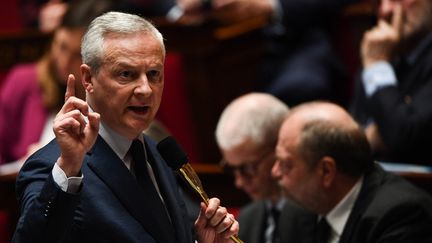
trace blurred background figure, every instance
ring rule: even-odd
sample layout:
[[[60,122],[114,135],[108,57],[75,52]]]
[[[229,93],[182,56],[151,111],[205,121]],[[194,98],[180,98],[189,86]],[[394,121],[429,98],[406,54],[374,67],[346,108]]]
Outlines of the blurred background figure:
[[[55,29],[51,43],[45,55],[35,63],[29,63],[16,65],[7,76],[0,92],[0,146],[0,164],[9,163],[8,167],[1,166],[2,174],[9,173],[13,175],[17,173],[23,161],[33,152],[51,140],[54,136],[51,125],[53,117],[63,104],[67,77],[71,73],[79,78],[81,61],[80,48],[80,42],[86,28],[93,18],[108,10],[113,6],[110,0],[76,0],[69,3],[69,7],[62,20],[60,25]],[[80,82],[76,82],[77,97],[85,98],[84,90]]]
[[[27,28],[36,28],[43,32],[48,33],[53,31],[61,24],[63,16],[66,12],[68,7],[68,3],[73,1],[63,0],[18,0],[18,4],[20,7],[19,11],[21,20],[23,25]]]
[[[50,0],[44,5],[42,7],[39,12],[39,21],[38,25],[39,29],[43,32],[50,32],[54,31],[56,27],[57,27],[61,24],[62,18],[65,13],[66,12],[68,7],[67,3],[60,0]]]
[[[364,34],[361,45],[361,57],[364,69],[361,77],[356,85],[355,96],[352,105],[352,114],[365,128],[366,134],[376,158],[383,161],[427,164],[432,165],[432,157],[429,152],[432,141],[432,90],[432,0],[404,0],[398,1],[380,0],[378,8],[378,24]]]
[[[258,90],[269,93],[277,97],[290,106],[306,101],[317,99],[329,99],[340,102],[346,91],[348,76],[333,47],[330,35],[332,25],[344,6],[357,1],[355,0],[315,0],[309,1],[297,0],[212,0],[212,17],[224,23],[236,22],[259,16],[263,16],[269,20],[262,32],[264,44],[264,56],[260,64],[259,77],[256,84]]]
[[[186,25],[196,25],[202,23],[208,19],[208,15],[207,11],[209,6],[210,1],[204,0],[148,0],[144,1],[134,0],[124,0],[122,1],[118,1],[116,8],[120,11],[139,14],[151,18],[156,17],[164,19],[170,22]]]
[[[234,99],[224,110],[220,118],[215,132],[217,143],[223,156],[222,165],[226,171],[233,173],[236,187],[246,192],[253,202],[243,207],[240,211],[238,219],[241,225],[239,235],[242,240],[249,243],[289,242],[289,238],[295,234],[294,225],[288,224],[289,220],[293,216],[295,207],[283,197],[281,189],[277,183],[271,176],[271,169],[275,160],[274,152],[279,128],[289,109],[283,102],[268,94],[262,93],[250,93]]]

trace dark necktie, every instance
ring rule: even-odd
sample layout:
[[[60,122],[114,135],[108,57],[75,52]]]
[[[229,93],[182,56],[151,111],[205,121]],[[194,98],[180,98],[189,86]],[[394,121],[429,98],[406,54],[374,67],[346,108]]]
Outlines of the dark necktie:
[[[330,239],[331,228],[324,216],[323,218],[321,218],[317,225],[316,232],[316,243],[328,243],[329,237]]]
[[[166,234],[175,233],[169,218],[165,207],[149,175],[144,149],[142,142],[138,140],[134,140],[130,148],[130,152],[132,156],[134,163],[135,174],[138,182],[145,192],[145,196],[149,202],[151,209],[155,211],[159,217],[155,219],[147,219],[154,222],[162,230],[161,234]]]
[[[275,226],[272,237],[273,239],[273,243],[279,243],[280,241],[280,237],[278,227],[280,215],[280,211],[276,206],[272,207],[271,212],[273,219],[275,223]]]
[[[268,211],[267,225],[265,229],[264,235],[264,239],[266,243],[276,243],[280,242],[280,239],[278,227],[280,211],[278,210],[276,206],[272,206]]]

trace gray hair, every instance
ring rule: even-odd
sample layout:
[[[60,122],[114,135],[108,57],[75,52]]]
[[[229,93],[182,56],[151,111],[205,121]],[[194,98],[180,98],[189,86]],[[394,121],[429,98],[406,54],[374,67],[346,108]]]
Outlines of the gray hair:
[[[275,146],[277,141],[278,133],[279,129],[289,110],[288,106],[278,99],[271,95],[262,93],[249,93],[238,98],[231,102],[225,109],[221,115],[215,132],[216,140],[220,148],[227,150],[244,142],[249,139],[256,145],[266,146]]]
[[[107,34],[114,33],[124,34],[125,35],[140,32],[144,32],[152,34],[155,38],[159,40],[165,53],[165,48],[162,34],[148,21],[141,17],[136,15],[118,12],[108,12],[94,19],[91,23],[87,31],[82,40],[81,51],[83,62],[92,68],[92,72],[97,73],[101,65],[103,58],[104,39]]]

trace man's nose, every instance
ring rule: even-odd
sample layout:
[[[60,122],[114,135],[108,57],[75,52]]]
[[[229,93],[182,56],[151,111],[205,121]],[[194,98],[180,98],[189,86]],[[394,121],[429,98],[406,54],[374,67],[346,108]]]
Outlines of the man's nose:
[[[280,167],[280,163],[279,160],[276,160],[272,167],[271,172],[271,174],[273,178],[279,178],[281,175]]]
[[[141,75],[138,81],[138,85],[135,89],[135,93],[136,92],[140,94],[144,94],[143,95],[147,96],[152,93],[152,89],[150,85],[146,74],[142,74],[144,75]]]

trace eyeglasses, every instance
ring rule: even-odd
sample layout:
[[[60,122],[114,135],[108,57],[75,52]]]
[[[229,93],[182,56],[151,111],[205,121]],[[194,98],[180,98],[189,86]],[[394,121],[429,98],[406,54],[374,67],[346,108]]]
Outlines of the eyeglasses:
[[[227,163],[229,162],[224,159],[221,160],[220,164],[226,173],[231,174],[235,174],[235,172],[238,172],[238,174],[245,178],[250,179],[254,176],[258,170],[260,164],[263,164],[264,160],[271,156],[268,155],[273,155],[273,150],[269,150],[258,159],[257,160],[240,163],[242,164],[238,166],[232,166]]]

